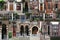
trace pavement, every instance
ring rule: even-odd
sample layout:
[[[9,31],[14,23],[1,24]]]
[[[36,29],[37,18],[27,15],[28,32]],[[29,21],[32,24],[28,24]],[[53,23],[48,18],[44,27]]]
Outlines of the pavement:
[[[7,38],[3,39],[4,40],[50,40],[50,37],[47,35],[45,35],[45,39],[44,39],[44,35],[39,34],[37,35],[31,35],[30,33],[30,36],[21,36],[18,34],[17,33],[17,37]],[[2,40],[1,38],[2,37],[0,32],[0,39],[1,40]]]

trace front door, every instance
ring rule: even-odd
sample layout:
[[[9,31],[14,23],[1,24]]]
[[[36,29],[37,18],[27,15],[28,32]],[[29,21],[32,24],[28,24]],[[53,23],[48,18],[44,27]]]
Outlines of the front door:
[[[7,29],[6,24],[2,24],[2,39],[7,39]]]
[[[28,37],[29,35],[29,26],[27,24],[25,27],[25,32]]]
[[[25,26],[21,25],[20,30],[20,35],[23,36],[24,34],[24,27]]]

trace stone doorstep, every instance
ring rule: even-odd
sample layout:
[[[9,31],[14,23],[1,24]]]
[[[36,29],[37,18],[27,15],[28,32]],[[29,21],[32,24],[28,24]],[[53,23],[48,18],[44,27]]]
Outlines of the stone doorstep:
[[[19,40],[19,38],[11,38],[8,40]]]
[[[26,37],[22,38],[24,37],[19,38],[21,37],[16,38],[18,37],[13,37],[15,38],[11,38],[8,40],[29,40],[29,36],[28,38]]]
[[[28,39],[33,40],[40,40],[40,38],[38,37],[14,37],[8,40],[30,40]]]

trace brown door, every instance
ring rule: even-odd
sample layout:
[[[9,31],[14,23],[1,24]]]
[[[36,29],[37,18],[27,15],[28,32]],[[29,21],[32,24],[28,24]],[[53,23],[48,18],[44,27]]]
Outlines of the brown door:
[[[13,10],[13,4],[10,4],[9,10]]]

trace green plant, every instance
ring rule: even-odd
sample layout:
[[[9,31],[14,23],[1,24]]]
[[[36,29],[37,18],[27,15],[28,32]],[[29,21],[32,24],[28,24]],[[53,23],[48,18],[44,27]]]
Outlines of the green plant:
[[[9,38],[12,38],[12,32],[9,32]]]

